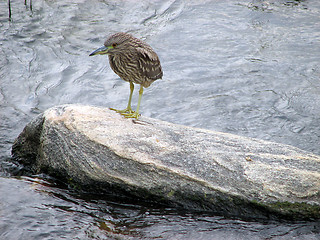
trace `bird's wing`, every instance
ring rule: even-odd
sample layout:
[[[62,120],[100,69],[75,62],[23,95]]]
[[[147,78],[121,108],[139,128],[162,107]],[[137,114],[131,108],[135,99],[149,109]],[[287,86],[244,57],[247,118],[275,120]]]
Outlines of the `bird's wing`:
[[[146,49],[138,46],[137,50],[139,54],[138,60],[140,67],[142,75],[150,79],[155,80],[161,78],[163,74],[159,59],[156,53],[150,49]]]

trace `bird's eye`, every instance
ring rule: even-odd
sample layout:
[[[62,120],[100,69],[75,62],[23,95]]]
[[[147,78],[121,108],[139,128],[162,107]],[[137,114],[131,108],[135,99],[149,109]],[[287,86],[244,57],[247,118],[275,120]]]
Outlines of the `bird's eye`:
[[[114,48],[118,45],[115,43],[113,43],[112,46]]]

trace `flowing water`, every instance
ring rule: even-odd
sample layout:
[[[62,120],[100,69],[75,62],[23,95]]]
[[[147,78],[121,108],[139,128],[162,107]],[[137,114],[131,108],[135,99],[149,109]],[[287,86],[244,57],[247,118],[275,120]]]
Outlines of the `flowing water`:
[[[10,160],[12,143],[28,122],[38,114],[53,106],[69,103],[79,103],[98,106],[122,108],[126,106],[129,93],[129,84],[119,79],[110,69],[106,56],[88,57],[89,53],[101,46],[108,35],[120,31],[127,31],[149,43],[159,55],[165,75],[145,90],[140,110],[143,115],[181,124],[289,144],[319,155],[320,132],[320,1],[316,0],[265,0],[159,1],[130,0],[124,1],[108,0],[51,1],[47,0],[25,1],[11,0],[11,21],[8,20],[8,1],[0,1],[0,207],[0,239],[209,239],[320,239],[320,222],[255,222],[187,212],[118,199],[113,196],[102,198],[90,196],[80,196],[40,176],[28,177],[14,177],[6,170],[11,168]],[[134,108],[137,101],[137,89],[133,99]]]

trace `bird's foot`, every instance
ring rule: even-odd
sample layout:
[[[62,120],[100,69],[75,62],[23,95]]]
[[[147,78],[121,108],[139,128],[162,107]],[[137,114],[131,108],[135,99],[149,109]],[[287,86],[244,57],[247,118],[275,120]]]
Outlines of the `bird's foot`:
[[[129,107],[127,107],[127,108],[123,110],[119,110],[112,108],[109,109],[115,111],[116,111],[116,112],[121,114],[122,115],[126,118],[134,118],[139,119],[137,118],[141,115],[140,114],[134,111]]]
[[[138,119],[140,115],[138,112],[134,112],[130,113],[121,113],[121,115],[122,115],[126,118],[136,118],[138,121]]]
[[[115,111],[116,111],[116,112],[121,114],[122,115],[127,114],[131,114],[135,112],[130,108],[132,107],[127,107],[127,108],[123,110],[119,110],[112,108],[109,109]]]

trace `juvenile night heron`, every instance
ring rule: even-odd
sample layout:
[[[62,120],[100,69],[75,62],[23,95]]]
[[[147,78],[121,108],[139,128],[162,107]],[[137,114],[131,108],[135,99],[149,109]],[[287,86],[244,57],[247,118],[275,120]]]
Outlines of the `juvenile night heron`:
[[[143,87],[147,88],[156,80],[162,78],[163,74],[159,59],[157,55],[151,47],[140,39],[138,39],[127,33],[120,32],[110,36],[105,42],[103,46],[91,53],[89,56],[107,54],[109,58],[109,63],[113,71],[122,79],[130,83],[130,93],[127,108],[123,110],[118,110],[111,108],[109,109],[114,110],[127,118],[134,118],[138,119],[139,115],[139,109],[143,92]],[[136,111],[133,111],[131,107],[131,101],[134,88],[134,83],[140,84],[139,97]]]

